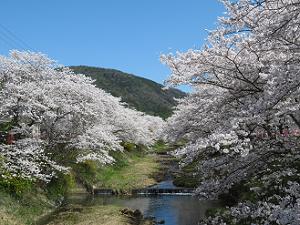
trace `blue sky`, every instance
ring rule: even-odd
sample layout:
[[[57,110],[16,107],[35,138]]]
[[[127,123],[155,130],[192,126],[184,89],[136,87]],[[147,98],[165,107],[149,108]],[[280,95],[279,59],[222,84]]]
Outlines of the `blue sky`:
[[[2,0],[1,4],[0,17],[0,54],[7,55],[11,48],[22,49],[29,48],[15,38],[21,39],[33,50],[43,52],[63,65],[86,65],[117,69],[148,78],[161,83],[166,79],[169,73],[168,68],[160,63],[159,58],[161,53],[184,51],[190,48],[200,48],[203,44],[207,35],[206,29],[213,29],[216,25],[217,17],[223,15],[224,7],[216,0],[42,0]],[[9,29],[13,33],[8,33],[5,28]]]

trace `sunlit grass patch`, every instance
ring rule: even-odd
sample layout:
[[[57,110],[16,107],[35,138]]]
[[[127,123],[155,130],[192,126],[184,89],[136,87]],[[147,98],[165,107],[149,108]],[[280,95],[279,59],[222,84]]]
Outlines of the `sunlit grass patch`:
[[[121,162],[117,161],[115,165],[110,166],[101,168],[97,175],[97,181],[96,188],[109,188],[115,190],[120,190],[126,192],[136,188],[141,188],[149,186],[155,184],[156,182],[153,176],[158,170],[160,165],[157,161],[155,155],[136,154],[132,153],[122,153],[124,154],[118,157],[123,158]],[[122,165],[118,164],[121,163]]]

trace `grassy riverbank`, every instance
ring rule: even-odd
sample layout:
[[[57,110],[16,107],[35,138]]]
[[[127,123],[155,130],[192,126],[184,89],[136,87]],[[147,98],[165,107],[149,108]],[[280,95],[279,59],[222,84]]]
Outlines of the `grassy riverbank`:
[[[155,176],[158,173],[161,166],[155,154],[149,154],[149,151],[138,146],[130,145],[126,145],[126,149],[123,153],[119,152],[113,154],[116,161],[113,165],[107,166],[100,166],[90,162],[81,167],[81,179],[85,179],[85,182],[90,182],[94,187],[99,188],[112,189],[119,192],[121,194],[128,194],[133,189],[146,187],[156,183]],[[87,207],[83,207],[79,205],[69,205],[59,210],[52,219],[50,218],[48,225],[83,225],[87,224],[91,225],[95,224],[108,225],[148,225],[153,224],[151,221],[128,215],[121,213],[122,208],[114,205],[96,205]],[[76,187],[71,191],[76,192]]]
[[[197,167],[200,159],[196,159],[191,162],[190,163],[183,166],[172,174],[173,178],[174,185],[178,186],[179,187],[192,188],[196,188],[199,184],[199,180],[197,176]],[[161,166],[166,168],[170,166],[171,163],[175,164],[179,163],[180,159],[181,158],[172,157],[169,153],[176,149],[181,147],[184,143],[184,141],[179,142],[173,145],[167,144],[161,141],[158,141],[153,147],[152,149],[157,155],[161,155],[160,159],[162,164]],[[169,157],[167,158],[161,157],[165,155],[169,155]],[[173,162],[168,162],[168,161],[172,161]]]
[[[133,189],[138,188],[143,188],[152,185],[156,183],[154,176],[158,171],[160,166],[156,159],[155,155],[140,154],[132,153],[126,153],[126,154],[118,156],[118,160],[115,165],[102,168],[98,174],[96,178],[97,182],[95,186],[98,188],[107,188],[120,191],[127,192]]]
[[[105,166],[90,161],[74,166],[69,175],[61,175],[45,187],[40,188],[38,184],[31,184],[25,188],[26,185],[16,180],[13,184],[5,185],[0,183],[0,225],[26,225],[35,224],[36,221],[45,215],[56,209],[63,196],[71,192],[76,192],[80,186],[82,191],[86,191],[84,189],[88,186],[93,186],[99,188],[107,188],[116,190],[121,194],[129,193],[133,189],[146,187],[156,183],[155,176],[161,167],[156,155],[151,153],[144,147],[138,146],[131,144],[125,144],[125,152],[112,152],[113,155],[116,160],[113,165]],[[89,218],[92,214],[96,216],[94,224],[106,224],[104,221],[112,221],[108,224],[118,224],[122,225],[128,224],[128,218],[120,213],[120,208],[113,206],[97,206],[81,209],[77,212],[70,211],[60,214],[60,218],[57,222],[52,224],[92,224],[94,223],[85,223],[88,219],[81,220],[83,217]],[[21,192],[16,194],[15,188],[21,188]]]
[[[151,154],[143,148],[132,145],[128,145],[123,153],[112,153],[116,161],[113,165],[107,166],[101,166],[93,164],[86,164],[85,167],[86,171],[81,173],[86,180],[86,182],[93,182],[93,186],[97,188],[113,189],[121,194],[126,194],[130,193],[130,190],[137,188],[143,188],[156,183],[155,176],[158,173],[161,166],[155,154]],[[53,217],[47,225],[99,225],[150,225],[154,223],[149,220],[146,220],[138,216],[130,215],[122,213],[122,208],[114,205],[95,205],[87,207],[83,207],[79,205],[68,205],[65,209],[64,207]],[[76,191],[74,188],[72,191]]]
[[[55,208],[52,201],[51,201],[44,195],[40,193],[33,192],[24,194],[23,198],[18,198],[14,197],[1,189],[0,194],[0,225],[25,225],[34,224],[41,216],[51,212]]]
[[[153,221],[148,219],[144,219],[142,215],[139,211],[132,211],[127,209],[123,209],[117,206],[111,205],[98,205],[90,207],[83,207],[79,205],[68,205],[68,206],[60,209],[60,212],[56,213],[53,217],[48,219],[52,220],[47,225],[104,225],[153,225],[154,223]]]
[[[131,224],[129,219],[121,214],[121,208],[116,206],[108,205],[102,206],[102,205],[90,207],[84,207],[75,205],[71,205],[66,208],[62,209],[59,213],[55,214],[55,217],[51,218],[51,222],[47,225],[72,225],[76,224],[81,225],[86,224],[93,225],[91,224],[112,225],[129,225]]]
[[[115,162],[111,165],[99,165],[91,161],[86,162],[76,166],[74,170],[75,172],[76,180],[84,186],[88,186],[100,189],[111,189],[120,194],[128,194],[133,189],[146,187],[156,183],[155,176],[159,171],[160,165],[155,154],[149,153],[149,150],[144,147],[127,144],[124,152],[115,152],[111,153],[115,160]]]

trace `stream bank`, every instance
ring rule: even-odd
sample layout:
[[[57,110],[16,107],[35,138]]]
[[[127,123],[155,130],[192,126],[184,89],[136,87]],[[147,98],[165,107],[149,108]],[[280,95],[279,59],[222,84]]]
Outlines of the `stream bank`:
[[[131,210],[125,205],[119,205],[114,202],[107,204],[99,200],[98,195],[91,195],[91,187],[86,190],[87,185],[93,186],[92,192],[95,193],[95,189],[102,190],[108,190],[109,193],[120,196],[130,195],[133,189],[138,188],[144,188],[156,184],[161,170],[161,165],[156,154],[141,150],[134,146],[133,148],[127,149],[122,153],[114,153],[115,163],[109,166],[96,166],[89,161],[84,168],[81,168],[80,174],[85,175],[79,181],[86,180],[85,184],[78,183],[69,193],[60,207],[52,213],[40,219],[37,224],[40,225],[64,224],[68,225],[75,224],[92,224],[141,225],[150,225],[155,224],[153,218],[144,218],[140,210]]]
[[[83,184],[77,184],[65,198],[61,206],[55,209],[53,205],[49,207],[48,214],[35,223],[36,218],[29,220],[15,220],[14,218],[7,222],[9,218],[3,217],[8,225],[34,224],[41,225],[84,225],[88,224],[115,225],[151,225],[155,224],[176,225],[196,225],[200,219],[204,217],[207,209],[214,208],[218,203],[210,201],[199,201],[196,196],[186,195],[177,187],[173,183],[173,178],[180,173],[178,166],[178,161],[172,156],[168,154],[168,149],[161,149],[157,152],[155,149],[149,152],[134,148],[115,155],[116,161],[114,165],[106,166],[95,166],[92,162],[88,162],[81,167],[77,167],[80,179],[95,185],[95,188],[112,190],[117,195],[92,195],[86,191],[86,186]],[[131,194],[134,189],[148,189],[153,189],[155,193]],[[27,216],[38,215],[43,208],[39,206],[39,210],[33,214],[27,210],[25,215],[20,214],[20,218],[26,218]],[[53,213],[49,213],[51,209]],[[162,192],[156,190],[163,190]]]
[[[82,202],[80,203],[70,203],[69,203],[61,207],[55,212],[39,221],[38,225],[44,224],[51,225],[100,225],[98,224],[105,225],[156,225],[155,221],[151,218],[144,218],[143,214],[138,210],[133,210],[121,207],[116,205],[110,204],[105,205],[101,204],[92,204],[88,205]]]
[[[38,225],[83,225],[87,224],[118,225],[151,225],[155,224],[176,225],[196,225],[200,219],[204,218],[206,210],[215,207],[219,203],[211,201],[200,201],[196,196],[186,195],[183,193],[166,193],[166,192],[151,194],[131,194],[133,189],[139,186],[146,189],[146,182],[139,183],[135,183],[137,180],[142,181],[151,179],[153,181],[151,185],[147,185],[148,189],[159,190],[159,189],[168,190],[174,190],[179,189],[173,183],[173,176],[178,173],[178,164],[175,158],[165,153],[159,153],[151,152],[150,154],[140,155],[137,157],[132,155],[126,159],[127,163],[120,167],[116,165],[107,170],[111,176],[105,178],[107,182],[104,187],[110,190],[117,190],[114,195],[107,194],[101,195],[94,195],[79,193],[74,193],[70,195],[65,199],[64,206],[50,217]],[[120,176],[124,178],[124,181],[119,181]],[[153,167],[147,169],[149,165]]]

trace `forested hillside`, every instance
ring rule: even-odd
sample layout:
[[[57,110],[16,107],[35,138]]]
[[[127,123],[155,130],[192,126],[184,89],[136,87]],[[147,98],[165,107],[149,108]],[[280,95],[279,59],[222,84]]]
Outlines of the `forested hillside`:
[[[153,81],[140,77],[130,74],[125,73],[118,70],[84,66],[71,66],[70,68],[76,73],[81,73],[91,77],[96,80],[96,85],[100,88],[110,93],[114,96],[118,97],[122,97],[122,101],[126,102],[126,103],[140,111],[146,112],[148,114],[158,116],[165,118],[171,115],[173,108],[176,104],[175,98],[183,98],[186,94],[180,90],[171,88],[167,90],[162,90],[163,85],[157,83]]]

